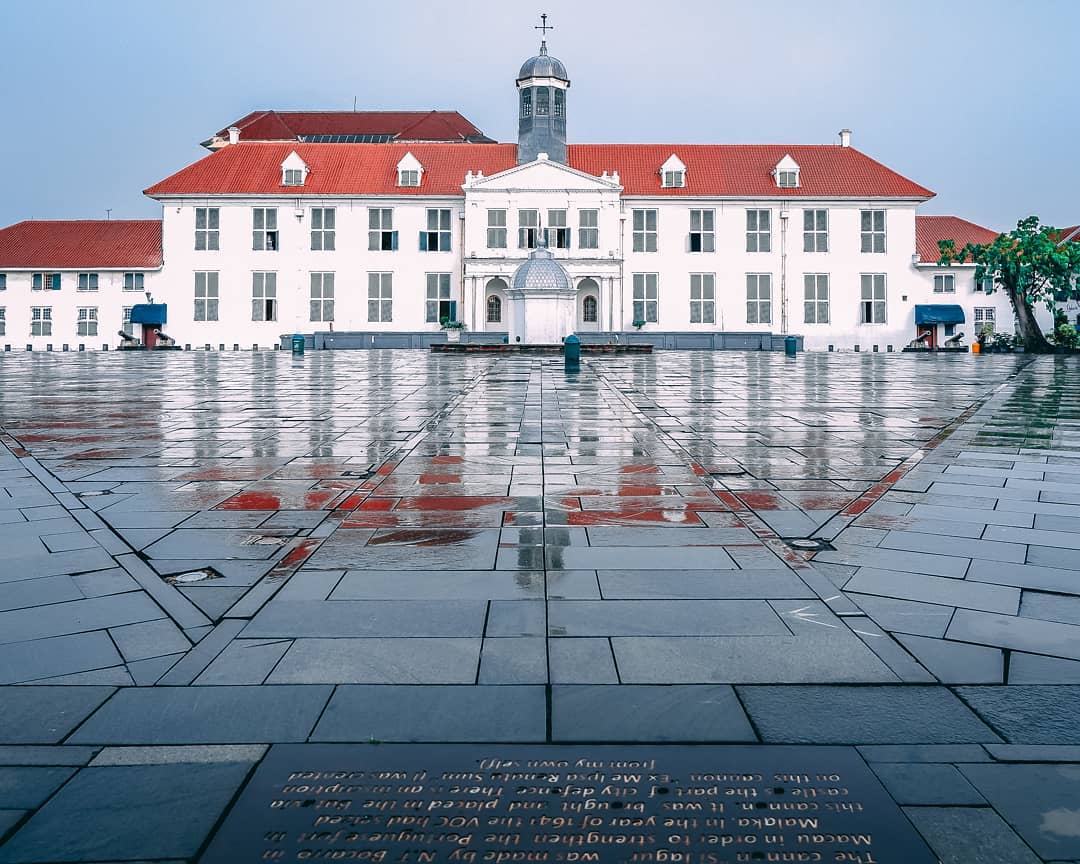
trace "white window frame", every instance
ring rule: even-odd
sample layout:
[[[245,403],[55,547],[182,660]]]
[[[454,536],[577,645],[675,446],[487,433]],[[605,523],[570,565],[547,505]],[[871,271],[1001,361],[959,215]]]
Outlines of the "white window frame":
[[[5,291],[7,288],[7,273],[0,273],[0,291]]]
[[[98,336],[98,307],[77,307],[77,336],[82,337],[94,337]]]
[[[453,303],[451,273],[425,273],[426,283],[425,316],[426,323],[439,323],[442,316],[443,304]]]
[[[77,278],[77,291],[82,292],[97,292],[99,289],[99,274],[95,272],[79,272]]]
[[[252,322],[270,322],[277,321],[278,315],[278,303],[276,289],[276,272],[270,271],[257,271],[252,273]]]
[[[406,188],[415,188],[421,186],[421,171],[417,169],[398,168],[398,186]]]
[[[327,272],[317,271],[310,273],[309,304],[309,321],[319,323],[334,322],[335,306],[335,272]]]
[[[861,273],[860,278],[860,324],[887,324],[887,285],[886,274],[880,273]]]
[[[491,294],[487,296],[485,312],[486,312],[486,323],[502,323],[502,311],[503,305],[501,297],[496,294]]]
[[[219,320],[219,305],[220,301],[219,282],[219,273],[215,271],[195,271],[194,276],[195,283],[194,294],[194,307],[193,320],[197,322],[215,322]]]
[[[30,336],[52,336],[52,307],[31,307],[31,321]]]
[[[824,253],[829,251],[829,211],[825,209],[803,209],[803,238],[804,242],[803,249],[804,253]]]
[[[593,294],[587,294],[582,299],[582,319],[583,323],[598,323],[599,319],[599,302],[597,296]]]
[[[310,232],[310,250],[315,251],[336,251],[336,207],[313,207],[311,211]]]
[[[973,312],[973,323],[976,325],[985,325],[987,324],[996,325],[996,307],[974,307]]]
[[[539,233],[539,209],[524,208],[518,210],[518,249],[536,249]]]
[[[283,168],[283,185],[293,187],[303,186],[305,178],[304,176],[305,172],[302,168]]]
[[[58,272],[38,272],[32,274],[31,283],[31,290],[35,291],[48,290],[60,290],[61,284],[61,274]]]
[[[771,209],[751,208],[746,210],[746,252],[752,252],[771,253],[771,226]]]
[[[216,207],[195,207],[195,218],[194,247],[196,251],[220,251],[220,209]]]
[[[0,306],[0,336],[6,336],[6,307]]]
[[[860,252],[870,254],[884,254],[887,250],[887,210],[875,209],[860,209]]]
[[[267,207],[254,207],[252,211],[252,251],[278,251],[280,244],[277,215],[277,208]]]
[[[579,234],[578,249],[599,249],[598,236],[598,219],[599,209],[583,209],[579,211]]]
[[[487,209],[487,249],[507,249],[507,209]]]
[[[933,293],[938,294],[955,294],[956,290],[955,285],[955,275],[950,273],[934,274]]]
[[[678,169],[676,170],[668,170],[662,171],[662,188],[685,188],[685,169]]]
[[[145,290],[145,274],[137,272],[125,272],[123,275],[123,286],[122,290],[126,292],[141,292]]]
[[[426,212],[426,231],[422,232],[426,241],[422,246],[422,251],[433,252],[447,252],[452,251],[452,237],[451,233],[452,211],[447,208],[428,208]]]
[[[804,324],[830,324],[830,279],[829,274],[815,273],[806,273],[804,277]]]
[[[633,321],[643,321],[647,323],[658,323],[658,273],[633,273],[632,278],[632,309]]]
[[[691,273],[690,278],[690,300],[689,319],[691,324],[708,324],[712,325],[716,324],[715,303],[715,273]]]
[[[632,252],[654,253],[658,251],[658,209],[632,209]]]
[[[394,251],[398,249],[397,233],[393,228],[393,222],[394,212],[393,208],[368,208],[368,251]]]
[[[547,211],[548,223],[545,232],[548,248],[557,249],[570,249],[570,232],[567,226],[567,211],[563,209],[550,209]]]
[[[772,273],[746,273],[746,308],[747,324],[772,324]]]
[[[688,243],[688,251],[692,253],[710,253],[715,251],[715,209],[690,209],[690,229]]]
[[[367,323],[388,323],[393,321],[393,297],[392,272],[368,272],[367,306]]]
[[[778,169],[776,172],[776,179],[777,187],[785,189],[799,187],[799,169]]]

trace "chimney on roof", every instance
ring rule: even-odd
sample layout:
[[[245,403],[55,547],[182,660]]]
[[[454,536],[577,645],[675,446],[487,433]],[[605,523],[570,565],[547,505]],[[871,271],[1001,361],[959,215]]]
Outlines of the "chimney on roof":
[[[846,148],[851,147],[851,140],[852,130],[846,128],[839,131],[840,140],[840,146]]]
[[[233,126],[227,129],[229,144],[234,145],[238,143],[240,138],[240,128]]]

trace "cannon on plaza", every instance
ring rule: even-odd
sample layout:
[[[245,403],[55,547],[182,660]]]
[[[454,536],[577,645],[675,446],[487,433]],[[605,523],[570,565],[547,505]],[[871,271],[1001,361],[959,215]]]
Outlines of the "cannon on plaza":
[[[909,349],[927,349],[930,338],[930,333],[922,333],[905,346]]]
[[[962,341],[964,337],[964,332],[959,332],[945,341],[943,347],[952,349],[963,348]]]
[[[175,345],[175,340],[163,331],[160,329],[155,329],[154,331],[156,338],[158,347],[170,347]]]

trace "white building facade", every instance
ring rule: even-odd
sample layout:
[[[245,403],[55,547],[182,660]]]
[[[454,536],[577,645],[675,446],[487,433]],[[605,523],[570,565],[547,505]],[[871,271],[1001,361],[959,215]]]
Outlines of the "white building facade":
[[[105,252],[51,261],[48,241],[30,258],[16,254],[19,240],[4,235],[30,222],[0,232],[0,342],[18,349],[81,344],[88,350],[117,345],[129,300],[146,291],[169,309],[163,328],[179,345],[194,348],[271,348],[292,332],[306,334],[326,348],[417,346],[443,340],[447,323],[461,323],[464,340],[555,342],[574,331],[587,340],[650,341],[662,347],[718,348],[734,333],[738,347],[779,347],[774,337],[797,333],[808,350],[899,351],[919,334],[917,307],[959,306],[957,326],[934,332],[938,343],[961,331],[969,342],[987,321],[1011,333],[1014,315],[1004,294],[975,290],[972,267],[936,267],[937,239],[984,242],[995,233],[950,217],[921,217],[915,211],[934,194],[856,150],[846,129],[833,145],[578,145],[566,143],[569,79],[563,66],[543,49],[518,74],[519,144],[388,141],[384,143],[246,140],[236,129],[212,154],[145,190],[162,205],[159,253],[121,261],[122,239]],[[556,300],[515,293],[512,276],[538,244],[545,244],[571,286]],[[59,288],[37,287],[37,275],[60,272]],[[97,329],[88,326],[86,309],[96,309]]]

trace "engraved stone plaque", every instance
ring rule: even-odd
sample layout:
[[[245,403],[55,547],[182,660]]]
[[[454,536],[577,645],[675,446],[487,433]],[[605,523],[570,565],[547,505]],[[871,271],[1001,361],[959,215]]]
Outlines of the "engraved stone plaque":
[[[668,745],[377,745],[289,744],[274,746],[254,774],[200,861],[204,864],[325,861],[424,862],[682,862],[686,864],[727,864],[731,862],[848,862],[856,864],[930,864],[937,860],[856,752],[851,747]]]

